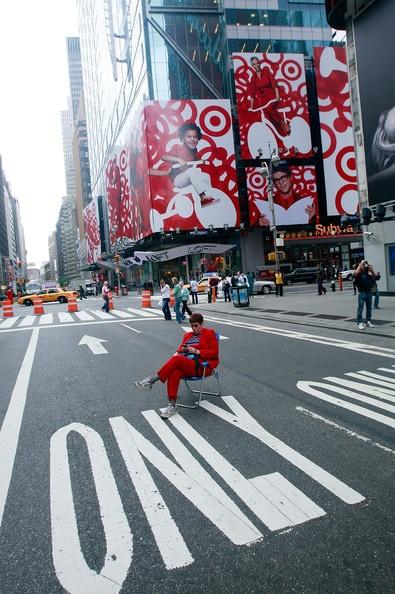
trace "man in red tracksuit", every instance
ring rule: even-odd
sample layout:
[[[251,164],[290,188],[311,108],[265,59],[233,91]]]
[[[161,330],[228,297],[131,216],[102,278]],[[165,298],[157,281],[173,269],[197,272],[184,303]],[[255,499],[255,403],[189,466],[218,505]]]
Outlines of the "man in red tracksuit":
[[[188,332],[184,335],[183,340],[177,350],[176,354],[169,358],[167,362],[157,371],[156,375],[135,382],[136,386],[141,389],[151,389],[153,384],[160,380],[163,383],[167,382],[167,390],[169,405],[166,410],[161,413],[162,418],[167,419],[177,412],[176,402],[179,384],[182,377],[202,376],[203,370],[201,363],[207,360],[206,376],[209,376],[219,363],[218,354],[219,354],[218,341],[215,330],[203,327],[203,316],[198,313],[194,313],[188,318],[192,328],[192,332]]]

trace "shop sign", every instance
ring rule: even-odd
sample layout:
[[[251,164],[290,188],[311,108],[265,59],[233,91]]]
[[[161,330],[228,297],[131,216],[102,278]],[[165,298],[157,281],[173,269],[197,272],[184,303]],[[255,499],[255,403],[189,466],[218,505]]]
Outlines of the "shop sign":
[[[144,261],[155,262],[161,262],[175,259],[184,256],[198,254],[213,253],[217,254],[225,252],[234,248],[236,245],[229,245],[210,243],[202,243],[198,244],[194,244],[179,246],[175,248],[155,252],[151,251],[144,252],[140,251],[136,251],[133,257],[125,258],[123,264],[128,267],[134,264],[141,265]]]
[[[351,235],[360,235],[360,232],[355,231],[352,225],[346,227],[342,227],[339,225],[332,224],[328,225],[317,224],[314,231],[297,230],[289,232],[283,233],[281,234],[285,240],[303,239],[310,239],[326,237],[335,237]]]

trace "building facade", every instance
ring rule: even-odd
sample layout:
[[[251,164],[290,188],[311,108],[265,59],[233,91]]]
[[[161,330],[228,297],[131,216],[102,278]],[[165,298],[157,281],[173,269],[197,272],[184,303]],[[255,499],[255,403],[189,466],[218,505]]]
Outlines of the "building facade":
[[[79,264],[77,254],[77,244],[78,240],[77,233],[77,225],[75,213],[74,200],[68,196],[62,198],[62,202],[56,227],[56,246],[58,257],[58,280],[63,284],[67,284],[73,279],[79,277]]]
[[[137,250],[162,250],[168,247],[205,241],[227,244],[233,247],[224,256],[226,269],[243,267],[252,270],[269,263],[268,257],[274,246],[269,227],[251,223],[250,191],[248,185],[249,168],[258,168],[264,158],[259,153],[243,156],[240,144],[242,132],[235,79],[234,55],[259,54],[261,62],[267,55],[296,54],[310,86],[307,110],[311,113],[312,151],[292,153],[289,162],[294,168],[313,167],[315,171],[318,200],[325,203],[316,229],[308,219],[298,227],[282,228],[285,260],[295,266],[305,263],[332,262],[347,268],[360,252],[360,236],[349,229],[346,234],[337,226],[340,211],[333,214],[327,209],[321,142],[317,114],[317,96],[313,73],[313,49],[332,46],[332,31],[326,22],[324,1],[300,2],[264,0],[258,2],[247,0],[192,0],[181,4],[176,0],[138,0],[132,4],[106,0],[104,12],[94,0],[78,0],[78,12],[84,80],[93,196],[106,196],[108,205],[107,259],[119,250],[126,259]],[[225,208],[226,216],[215,215],[214,205],[201,212],[196,196],[186,201],[184,193],[172,194],[165,169],[155,154],[155,149],[169,148],[177,141],[175,127],[193,116],[204,131],[201,153],[227,156],[227,167],[219,159],[216,165],[220,179],[213,182],[216,173],[208,168],[204,173],[211,178],[216,200],[225,205],[218,192],[232,194],[234,186],[238,189]],[[191,272],[202,273],[217,266],[219,254],[204,258],[196,253],[165,264],[147,264],[140,268],[145,279],[171,273],[187,277]],[[235,143],[232,152],[225,140],[225,124],[230,121]],[[217,112],[209,114],[203,101],[209,101]],[[131,212],[129,227],[125,226],[125,206]],[[146,209],[143,203],[143,194],[151,205]],[[225,177],[230,185],[224,189]],[[192,201],[194,212],[189,214]]]

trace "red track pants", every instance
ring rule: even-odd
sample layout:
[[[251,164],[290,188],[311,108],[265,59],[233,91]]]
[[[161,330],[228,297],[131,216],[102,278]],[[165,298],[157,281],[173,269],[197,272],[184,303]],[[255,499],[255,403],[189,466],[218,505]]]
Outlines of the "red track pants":
[[[195,361],[184,356],[178,354],[171,357],[157,372],[158,376],[163,384],[167,381],[167,392],[169,400],[176,400],[177,398],[178,389],[181,378],[195,376],[202,376],[203,370],[200,366],[197,374],[196,371]],[[212,371],[208,366],[206,369],[206,376],[211,375]]]

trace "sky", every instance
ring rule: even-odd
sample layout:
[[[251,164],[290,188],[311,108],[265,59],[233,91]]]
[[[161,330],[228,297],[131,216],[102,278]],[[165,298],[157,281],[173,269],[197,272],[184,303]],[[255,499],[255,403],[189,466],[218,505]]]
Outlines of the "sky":
[[[48,259],[48,236],[54,231],[62,199],[66,192],[60,114],[61,110],[67,109],[67,100],[70,95],[67,62],[66,37],[78,35],[77,11],[74,0],[0,0],[0,65],[1,81],[0,104],[0,153],[6,178],[10,185],[13,195],[20,203],[22,223],[24,228],[28,262],[34,262],[38,266]]]

